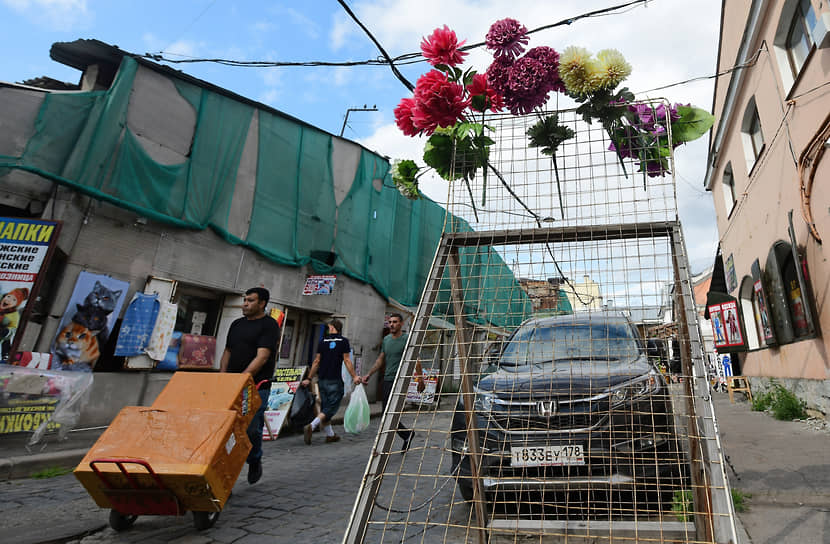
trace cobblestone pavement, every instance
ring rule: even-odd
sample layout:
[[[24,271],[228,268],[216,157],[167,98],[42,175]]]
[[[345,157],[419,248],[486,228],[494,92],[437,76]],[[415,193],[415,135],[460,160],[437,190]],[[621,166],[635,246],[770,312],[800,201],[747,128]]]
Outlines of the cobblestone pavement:
[[[150,543],[163,542],[181,544],[287,542],[299,537],[304,541],[323,543],[341,542],[380,420],[373,419],[369,428],[359,435],[346,435],[339,426],[334,429],[343,436],[339,443],[325,444],[323,433],[314,433],[312,446],[306,446],[300,434],[286,435],[274,442],[264,442],[264,474],[260,482],[252,486],[245,480],[247,467],[243,469],[232,496],[212,529],[200,532],[194,528],[192,517],[148,516],[139,517],[131,529],[118,533],[108,526],[108,510],[99,508],[71,474],[43,480],[14,480],[0,483],[3,541],[18,544],[42,542],[63,542],[75,544],[111,543]]]

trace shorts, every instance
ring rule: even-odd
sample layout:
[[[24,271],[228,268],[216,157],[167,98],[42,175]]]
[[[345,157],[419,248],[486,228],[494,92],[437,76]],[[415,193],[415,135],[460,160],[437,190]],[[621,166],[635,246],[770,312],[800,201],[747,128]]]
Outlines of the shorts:
[[[321,399],[321,412],[326,415],[326,420],[330,421],[338,411],[342,399],[344,395],[344,384],[341,378],[332,380],[326,379],[320,379],[318,382],[318,388]]]

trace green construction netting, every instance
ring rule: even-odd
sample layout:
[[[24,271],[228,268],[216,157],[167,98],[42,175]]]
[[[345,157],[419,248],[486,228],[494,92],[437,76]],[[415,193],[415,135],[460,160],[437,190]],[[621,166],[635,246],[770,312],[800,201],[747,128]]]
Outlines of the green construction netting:
[[[243,240],[233,234],[228,224],[240,160],[255,110],[253,106],[182,80],[174,80],[177,91],[196,110],[196,127],[188,158],[180,164],[162,165],[147,155],[135,133],[127,128],[127,113],[139,62],[126,56],[109,91],[47,94],[35,123],[35,129],[21,157],[0,157],[0,168],[16,168],[33,172],[88,195],[169,225],[195,229],[211,228],[229,242],[246,246],[282,265],[301,266],[309,263],[320,272],[342,273],[374,286],[380,294],[407,306],[418,305],[443,230],[446,210],[428,199],[410,201],[393,188],[387,159],[363,149],[351,188],[338,207],[336,203],[332,162],[333,135],[270,111],[258,110],[258,152],[255,191],[247,234]],[[481,295],[469,295],[469,300],[494,301],[474,309],[481,321],[504,327],[517,326],[531,304],[496,251],[482,254],[461,252],[466,292],[481,290]],[[453,229],[470,230],[468,223],[453,217]],[[373,186],[373,180],[383,180],[380,192]],[[318,256],[334,254],[335,258],[328,261]]]

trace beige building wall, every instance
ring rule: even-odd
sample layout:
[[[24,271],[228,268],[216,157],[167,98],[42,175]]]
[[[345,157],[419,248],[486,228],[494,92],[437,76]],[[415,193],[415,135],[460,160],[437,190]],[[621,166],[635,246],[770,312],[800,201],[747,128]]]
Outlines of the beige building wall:
[[[819,337],[775,347],[765,347],[749,351],[743,362],[744,375],[789,379],[795,386],[823,391],[815,394],[814,405],[823,395],[826,413],[828,382],[830,375],[830,303],[830,267],[826,245],[830,240],[830,196],[827,182],[830,178],[830,155],[818,163],[808,207],[802,207],[802,191],[798,168],[802,153],[830,114],[830,55],[830,46],[813,48],[798,74],[793,76],[786,60],[786,52],[780,45],[798,0],[776,0],[754,3],[761,6],[756,18],[749,0],[728,0],[723,3],[721,38],[718,72],[722,72],[748,59],[757,58],[750,67],[717,78],[713,112],[716,117],[707,175],[707,187],[713,194],[723,257],[733,256],[738,285],[730,294],[738,297],[742,279],[751,274],[750,267],[756,258],[764,268],[771,247],[778,239],[789,243],[788,214],[792,209],[796,243],[805,252],[812,285]],[[746,112],[754,99],[765,144],[757,160],[747,160]],[[830,7],[826,0],[811,0],[810,4],[817,17],[830,21]],[[725,171],[731,165],[736,203],[731,211],[728,194],[724,190]],[[816,232],[825,240],[824,246],[810,234],[805,211],[810,209]],[[730,111],[729,86],[734,77],[739,83],[732,97]],[[740,44],[748,37],[743,58],[739,56]],[[819,380],[823,383],[799,383],[800,380]]]

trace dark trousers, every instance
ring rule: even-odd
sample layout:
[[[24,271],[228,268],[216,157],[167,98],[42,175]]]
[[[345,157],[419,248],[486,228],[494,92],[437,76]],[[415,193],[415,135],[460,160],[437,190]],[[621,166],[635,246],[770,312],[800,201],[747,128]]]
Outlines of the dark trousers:
[[[383,380],[383,403],[385,407],[388,402],[395,381],[389,380]],[[408,440],[412,433],[412,431],[403,426],[399,420],[397,430],[397,434],[404,440]]]
[[[265,418],[264,414],[266,410],[270,393],[270,389],[260,390],[259,393],[262,403],[254,416],[247,430],[247,434],[252,446],[252,448],[247,458],[247,463],[250,463],[261,460],[262,454],[262,441]]]

